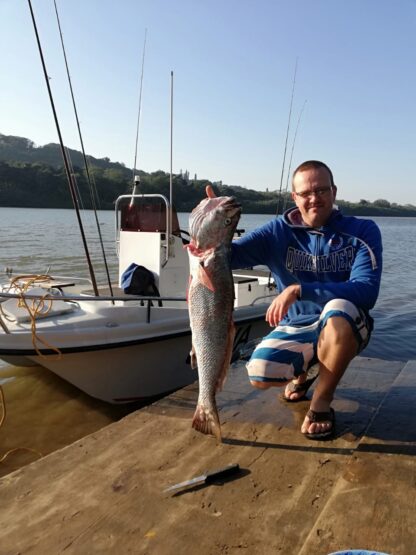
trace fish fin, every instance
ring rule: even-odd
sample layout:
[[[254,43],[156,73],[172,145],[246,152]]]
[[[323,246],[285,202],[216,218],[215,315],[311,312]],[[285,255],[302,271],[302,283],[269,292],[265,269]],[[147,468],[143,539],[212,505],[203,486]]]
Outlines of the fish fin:
[[[214,435],[218,441],[218,442],[222,442],[221,429],[217,408],[214,401],[212,408],[210,409],[201,404],[198,404],[195,411],[192,422],[192,428],[202,433]]]
[[[194,371],[197,367],[197,358],[195,349],[193,343],[191,348],[190,355],[190,361],[191,367]]]
[[[215,292],[215,288],[209,275],[206,269],[203,265],[204,264],[200,264],[199,267],[199,280],[205,287],[214,292]]]
[[[228,335],[228,340],[224,360],[223,366],[218,378],[216,385],[216,392],[221,391],[226,378],[226,375],[231,362],[235,333],[235,326],[233,321],[231,319]]]

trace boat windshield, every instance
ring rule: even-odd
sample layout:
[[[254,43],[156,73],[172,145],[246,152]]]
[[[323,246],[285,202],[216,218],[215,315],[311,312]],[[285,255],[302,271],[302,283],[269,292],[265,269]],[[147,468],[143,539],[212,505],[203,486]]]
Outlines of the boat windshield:
[[[165,203],[156,198],[154,199],[144,198],[146,199],[135,199],[135,204],[128,204],[121,207],[121,231],[127,231],[156,232],[166,232],[166,207]],[[172,207],[172,235],[181,236],[179,223],[176,210]]]

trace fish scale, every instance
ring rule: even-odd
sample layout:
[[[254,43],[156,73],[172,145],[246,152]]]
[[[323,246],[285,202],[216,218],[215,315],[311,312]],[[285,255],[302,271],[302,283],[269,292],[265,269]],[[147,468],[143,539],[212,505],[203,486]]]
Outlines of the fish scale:
[[[196,351],[199,367],[203,367],[208,370],[200,373],[200,399],[204,400],[212,396],[213,384],[219,388],[223,385],[217,381],[221,376],[216,376],[216,369],[224,364],[224,352],[228,344],[228,336],[230,327],[232,323],[233,293],[233,283],[231,273],[225,264],[219,264],[215,267],[224,272],[218,271],[212,281],[216,291],[212,292],[203,285],[198,284],[193,292],[192,301],[195,307],[195,312],[192,317],[192,325],[194,341],[194,347]]]

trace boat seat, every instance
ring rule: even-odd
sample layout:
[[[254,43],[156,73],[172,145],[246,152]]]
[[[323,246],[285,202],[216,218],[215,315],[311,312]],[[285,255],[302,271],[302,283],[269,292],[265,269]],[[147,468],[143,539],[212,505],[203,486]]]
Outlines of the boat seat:
[[[1,312],[7,320],[22,323],[31,321],[31,315],[25,305],[20,298],[9,298],[9,299],[1,303],[0,310]],[[39,303],[39,307],[36,313],[36,319],[50,318],[76,310],[78,306],[75,302],[56,300],[51,301],[46,299],[43,305]],[[39,299],[25,299],[30,309],[32,309],[33,302],[36,303],[34,307],[35,309],[41,297],[51,294],[49,290],[38,287],[27,291],[26,294],[31,295],[39,295]]]

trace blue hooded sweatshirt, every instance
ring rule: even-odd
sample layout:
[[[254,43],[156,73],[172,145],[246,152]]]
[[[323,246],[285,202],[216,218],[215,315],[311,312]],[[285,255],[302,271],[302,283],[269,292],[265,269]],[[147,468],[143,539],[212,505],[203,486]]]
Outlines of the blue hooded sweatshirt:
[[[382,244],[380,231],[377,225],[371,220],[345,216],[338,210],[334,209],[327,223],[318,229],[305,225],[301,218],[298,207],[287,210],[284,214],[232,243],[232,268],[245,268],[257,265],[266,265],[270,269],[276,284],[278,292],[295,283],[301,285],[301,299],[292,304],[285,318],[281,321],[281,325],[302,326],[310,324],[317,320],[325,304],[332,299],[339,298],[349,300],[367,313],[374,306],[379,292],[382,266]]]

